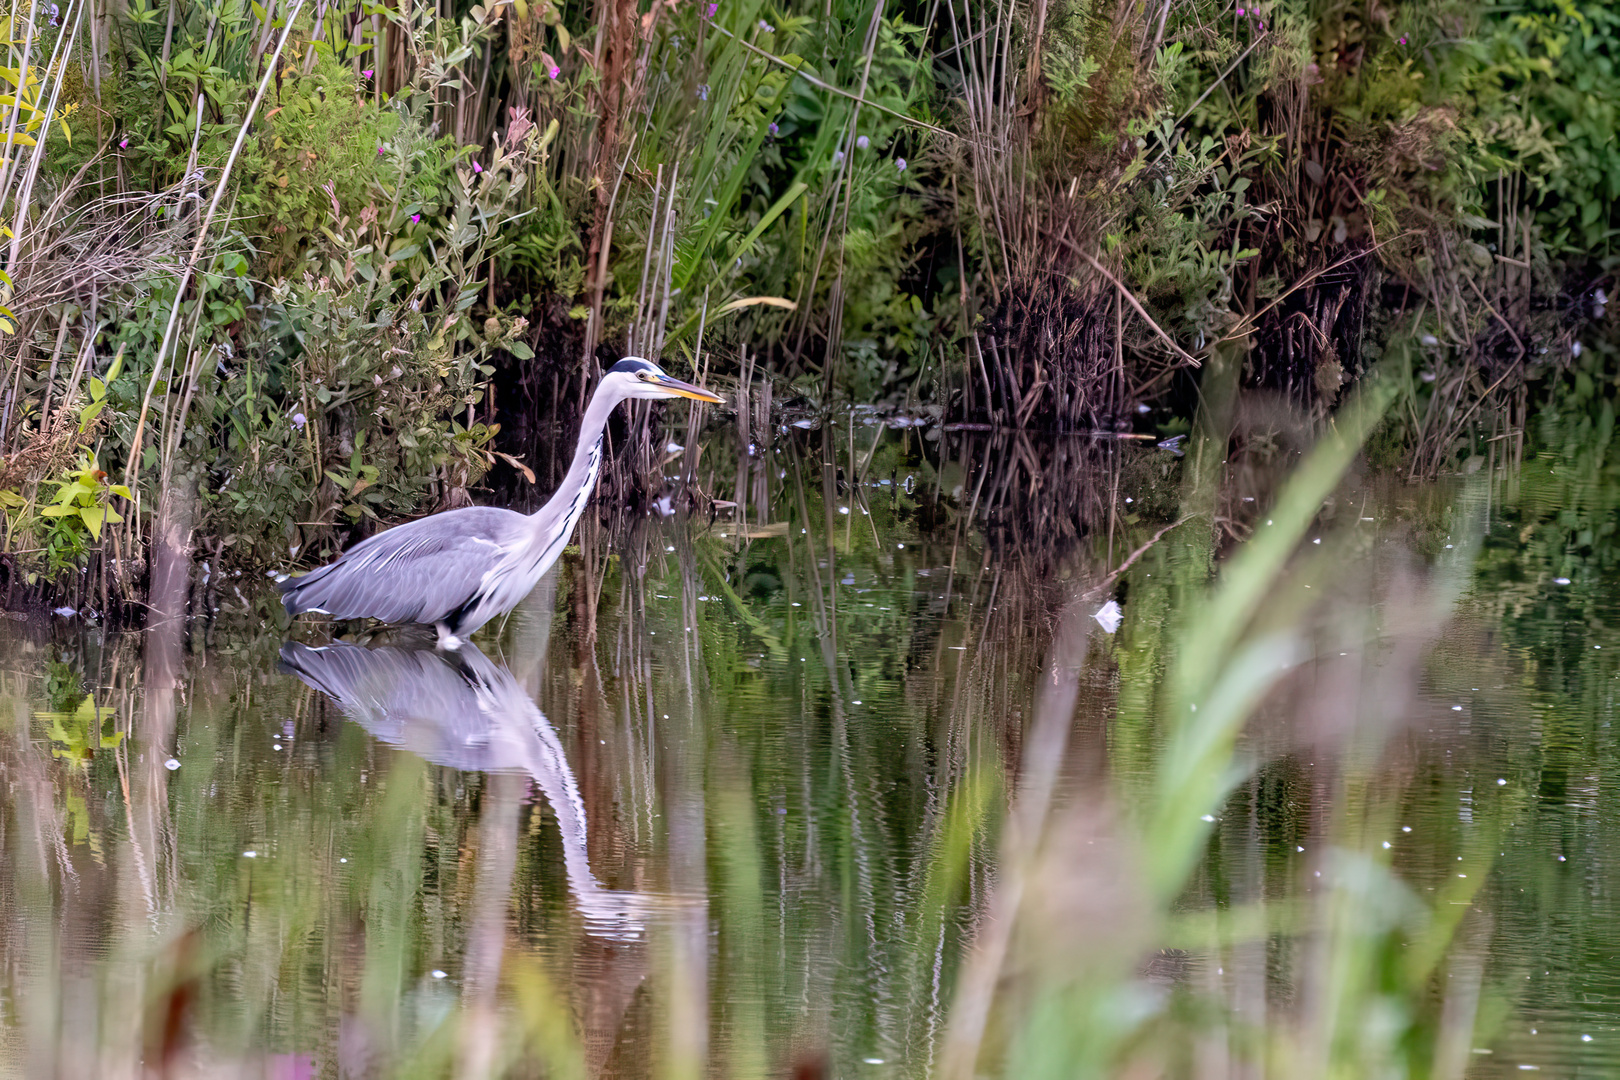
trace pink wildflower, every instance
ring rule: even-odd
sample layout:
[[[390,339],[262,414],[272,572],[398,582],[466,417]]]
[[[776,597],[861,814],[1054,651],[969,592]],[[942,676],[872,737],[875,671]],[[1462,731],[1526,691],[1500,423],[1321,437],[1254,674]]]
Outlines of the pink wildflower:
[[[119,145],[120,149],[125,149],[128,147],[129,141],[127,137],[120,141]]]
[[[374,69],[367,69],[361,72],[362,77],[366,79],[371,79],[374,73]]]
[[[422,216],[418,213],[411,216],[412,223],[419,223]]]
[[[706,20],[714,17],[717,12],[718,3],[710,3],[706,5],[703,16]]]
[[[481,173],[483,170],[481,165],[476,159],[473,163],[473,172],[476,174]]]
[[[1238,17],[1243,17],[1246,15],[1246,11],[1244,7],[1239,7],[1235,10]]]

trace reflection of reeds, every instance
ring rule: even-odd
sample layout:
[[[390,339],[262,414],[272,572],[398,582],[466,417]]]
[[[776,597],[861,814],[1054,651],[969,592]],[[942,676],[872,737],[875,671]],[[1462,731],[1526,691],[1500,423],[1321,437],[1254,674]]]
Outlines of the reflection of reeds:
[[[1373,573],[1374,597],[1355,597],[1342,560],[1359,546],[1349,534],[1297,551],[1306,531],[1393,395],[1393,386],[1373,381],[1278,493],[1264,528],[1234,554],[1207,592],[1200,584],[1208,544],[1190,527],[1153,561],[1162,583],[1134,591],[1122,649],[1163,659],[1122,665],[1122,676],[1144,678],[1161,662],[1166,676],[1156,689],[1122,696],[1115,724],[1115,784],[1139,770],[1147,797],[1125,805],[1095,787],[1083,798],[1053,799],[1053,782],[1086,656],[1069,638],[1091,621],[1073,604],[1049,665],[1053,676],[1039,702],[1016,795],[1003,830],[998,882],[957,992],[942,1074],[967,1077],[984,1071],[1028,1077],[1170,1068],[1175,1041],[1190,1039],[1211,1069],[1217,1045],[1233,1066],[1272,1075],[1362,1075],[1405,1054],[1412,1027],[1398,1025],[1367,1039],[1370,1016],[1397,1007],[1408,1025],[1420,1025],[1433,969],[1448,953],[1459,916],[1452,903],[1478,886],[1453,887],[1432,906],[1413,903],[1374,842],[1391,834],[1378,828],[1368,786],[1392,719],[1405,713],[1421,676],[1417,665],[1461,590],[1472,559],[1472,544],[1459,544],[1430,582],[1419,584],[1397,566]],[[1214,1005],[1227,998],[1232,1017],[1182,1029],[1176,1013],[1149,1004],[1156,991],[1136,971],[1182,901],[1212,835],[1243,842],[1217,820],[1232,793],[1272,755],[1300,745],[1344,763],[1324,796],[1338,813],[1314,842],[1331,846],[1315,863],[1325,880],[1300,910],[1257,902],[1259,935],[1217,922],[1179,939],[1232,966],[1233,976],[1208,981],[1200,990]],[[1433,1074],[1461,1076],[1478,995],[1479,969],[1463,955],[1439,1020]],[[1250,946],[1298,937],[1300,1002],[1245,1039],[1235,1038],[1239,1016],[1265,1015],[1265,951]],[[1397,982],[1380,985],[1373,976],[1395,937],[1411,946]],[[1274,737],[1237,741],[1253,712],[1280,686],[1284,692],[1267,714]],[[1198,507],[1200,476],[1190,475],[1183,508]],[[1377,631],[1355,613],[1383,611]],[[1369,691],[1360,689],[1372,669],[1380,670]],[[1156,1029],[1168,1044],[1144,1037]]]
[[[1121,529],[1110,561],[1101,528],[1059,542],[1092,545],[1067,584],[1046,580],[1054,558],[987,548],[975,516],[894,545],[899,500],[848,481],[883,474],[888,457],[843,427],[812,433],[812,462],[762,486],[742,455],[749,521],[784,527],[744,536],[722,514],[708,531],[641,520],[590,536],[560,566],[559,591],[516,613],[505,649],[512,677],[552,721],[586,811],[591,869],[606,887],[663,895],[643,943],[595,939],[565,885],[558,815],[510,779],[438,768],[369,740],[323,699],[243,666],[185,657],[177,635],[150,638],[144,680],[127,647],[109,654],[98,681],[127,739],[78,767],[14,732],[0,751],[12,787],[0,911],[13,928],[7,989],[34,1011],[20,1039],[43,1067],[95,1057],[100,1073],[130,1075],[141,1053],[183,1075],[257,1074],[299,1055],[326,1073],[591,1076],[848,1074],[867,1056],[904,1075],[1205,1075],[1222,1065],[1267,1076],[1366,1075],[1402,1054],[1416,1072],[1455,1075],[1484,976],[1468,959],[1487,922],[1464,915],[1488,854],[1486,831],[1459,847],[1469,874],[1431,901],[1411,895],[1379,843],[1415,769],[1379,769],[1382,738],[1409,708],[1420,665],[1474,553],[1464,540],[1431,572],[1353,522],[1307,532],[1377,414],[1376,403],[1351,407],[1272,501],[1267,525],[1212,574],[1214,496],[1195,447],[1177,529]],[[1266,850],[1278,818],[1253,809],[1267,784],[1300,783],[1289,753],[1312,748],[1309,862],[1268,870]],[[1129,549],[1124,626],[1105,639],[1084,604],[1053,605],[1102,581]],[[878,591],[899,572],[930,571],[870,608],[847,574]],[[968,514],[972,483],[938,512]],[[1374,1014],[1401,1019],[1376,1039],[1365,1034]],[[87,925],[112,951],[79,951]],[[1450,531],[1471,536],[1466,499]],[[1320,869],[1324,889],[1309,891],[1296,878]],[[990,491],[979,505],[1035,498]],[[86,840],[68,837],[83,804]],[[1440,964],[1454,977],[1430,995]]]

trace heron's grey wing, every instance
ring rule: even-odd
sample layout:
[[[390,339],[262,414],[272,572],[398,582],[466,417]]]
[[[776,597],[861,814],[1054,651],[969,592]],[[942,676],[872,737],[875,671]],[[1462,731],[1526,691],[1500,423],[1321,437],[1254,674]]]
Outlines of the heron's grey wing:
[[[434,622],[460,607],[482,589],[485,572],[495,564],[505,549],[502,529],[486,515],[455,512],[426,518],[379,534],[354,547],[335,563],[282,584],[290,613],[318,610],[338,619],[373,618],[388,622]]]

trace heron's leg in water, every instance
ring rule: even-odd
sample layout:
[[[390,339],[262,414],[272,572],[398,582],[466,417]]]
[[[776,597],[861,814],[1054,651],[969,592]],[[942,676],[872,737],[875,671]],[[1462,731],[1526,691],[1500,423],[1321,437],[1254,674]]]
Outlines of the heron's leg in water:
[[[436,648],[446,650],[459,650],[464,642],[457,636],[445,622],[437,622],[435,625],[438,636]]]

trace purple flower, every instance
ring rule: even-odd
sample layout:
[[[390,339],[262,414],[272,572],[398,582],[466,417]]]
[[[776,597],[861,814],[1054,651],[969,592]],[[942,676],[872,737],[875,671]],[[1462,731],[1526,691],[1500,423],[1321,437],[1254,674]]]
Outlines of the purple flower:
[[[697,89],[696,93],[699,100],[708,101],[709,92],[710,88],[708,84],[701,84]]]
[[[708,19],[713,18],[717,12],[718,5],[716,2],[707,4],[703,14],[703,18]]]
[[[1407,37],[1403,35],[1398,39],[1398,43],[1402,45],[1407,45],[1408,41]]]
[[[768,132],[770,136],[774,137],[778,135],[779,131],[777,123],[773,122],[768,125]]]
[[[758,28],[765,33],[773,33],[775,28],[763,19],[758,21]]]
[[[380,145],[377,149],[377,154],[382,156],[385,152],[385,148]]]
[[[861,150],[867,149],[869,145],[869,138],[864,135],[857,137],[856,143],[856,147]]]
[[[127,149],[129,142],[127,137],[120,141],[119,145],[120,149]]]
[[[548,77],[553,80],[557,79],[560,75],[560,67],[554,64],[548,69]]]
[[[411,219],[412,223],[419,223],[421,219],[421,215],[419,213],[411,215]]]
[[[835,164],[841,163],[845,156],[843,150],[839,150],[834,153],[831,161]]]
[[[1256,23],[1258,29],[1263,32],[1266,28],[1265,21],[1261,20]]]
[[[897,170],[903,172],[907,167],[907,161],[903,158],[896,158],[896,164]]]
[[[1245,17],[1247,11],[1242,7],[1238,7],[1236,10],[1236,15],[1239,17]]]
[[[371,79],[374,74],[374,69],[367,69],[361,72],[362,77],[366,79]]]
[[[303,429],[307,422],[306,416],[301,412],[297,412],[291,417],[291,421],[295,428]]]
[[[473,171],[476,175],[483,171],[481,164],[475,160],[473,162]]]

